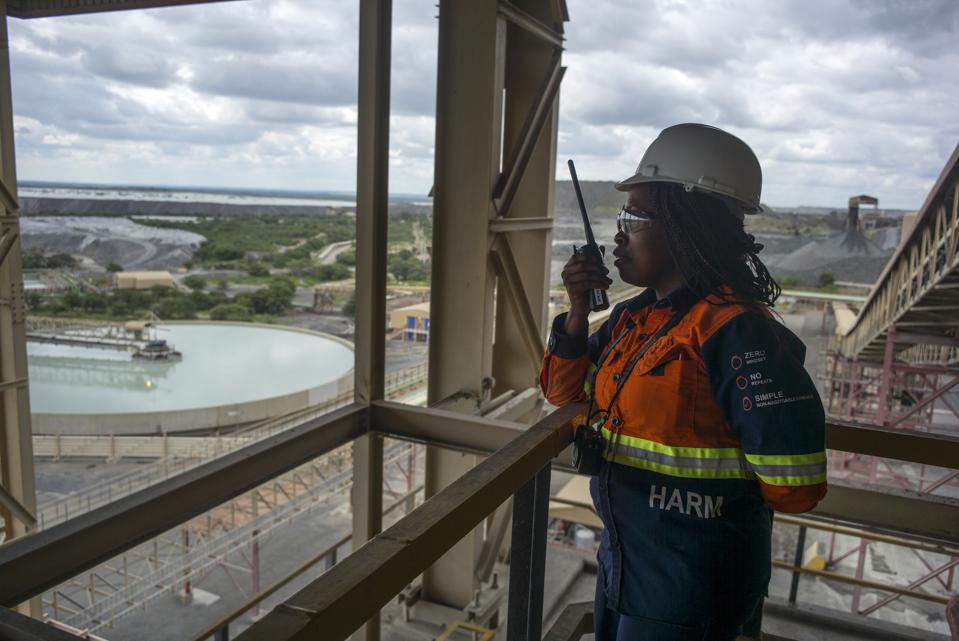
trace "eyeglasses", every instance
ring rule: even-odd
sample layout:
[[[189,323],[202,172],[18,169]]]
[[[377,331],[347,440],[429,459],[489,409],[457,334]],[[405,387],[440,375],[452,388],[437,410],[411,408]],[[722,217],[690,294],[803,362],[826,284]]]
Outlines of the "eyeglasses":
[[[654,214],[645,210],[635,210],[629,209],[624,204],[617,217],[617,231],[627,235],[649,227],[651,223],[655,218]]]

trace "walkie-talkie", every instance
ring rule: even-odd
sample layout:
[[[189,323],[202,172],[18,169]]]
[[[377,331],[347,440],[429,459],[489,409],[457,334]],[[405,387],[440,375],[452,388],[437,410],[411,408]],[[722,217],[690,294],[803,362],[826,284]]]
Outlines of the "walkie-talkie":
[[[575,168],[574,162],[570,158],[568,165],[579,206],[582,215],[587,244],[575,250],[577,253],[586,255],[598,265],[603,265],[604,254],[602,248],[596,243],[588,216]],[[605,310],[610,306],[605,289],[591,289],[589,299],[589,305],[592,312]]]

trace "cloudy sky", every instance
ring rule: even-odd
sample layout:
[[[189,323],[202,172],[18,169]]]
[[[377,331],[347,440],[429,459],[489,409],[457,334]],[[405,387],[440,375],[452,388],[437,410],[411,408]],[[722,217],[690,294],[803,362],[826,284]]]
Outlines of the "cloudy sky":
[[[703,122],[729,129],[752,144],[765,170],[763,201],[776,205],[843,205],[850,195],[864,192],[878,196],[883,207],[918,208],[959,138],[959,46],[959,4],[953,0],[726,0],[717,2],[672,0],[567,0],[571,21],[567,26],[566,73],[561,99],[560,158],[574,157],[582,179],[615,180],[630,174],[646,146],[663,127],[680,122]],[[19,179],[127,184],[242,187],[353,191],[355,181],[357,2],[326,0],[252,0],[204,6],[9,22]],[[426,194],[432,182],[437,30],[435,0],[394,0],[391,191]]]

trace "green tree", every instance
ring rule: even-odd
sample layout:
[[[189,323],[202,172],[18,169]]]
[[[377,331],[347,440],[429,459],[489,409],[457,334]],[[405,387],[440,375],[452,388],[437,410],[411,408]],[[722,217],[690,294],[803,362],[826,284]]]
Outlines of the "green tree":
[[[218,321],[249,321],[251,317],[251,312],[249,308],[239,304],[232,303],[222,304],[213,307],[210,311],[210,319]]]
[[[247,269],[249,276],[260,277],[269,276],[269,270],[264,264],[260,263],[254,263],[249,265]]]
[[[207,279],[203,276],[198,274],[195,274],[184,277],[183,283],[192,290],[197,291],[201,291],[205,289],[207,284]]]
[[[174,320],[179,320],[192,319],[196,317],[196,308],[193,302],[187,296],[174,296],[158,301],[153,310],[161,319]]]
[[[215,306],[218,301],[214,299],[214,297],[201,290],[195,290],[189,293],[189,299],[197,310],[203,311],[208,310]]]
[[[832,288],[835,284],[835,279],[834,275],[830,272],[823,272],[819,274],[818,281],[818,287],[821,289],[827,289]]]
[[[355,250],[351,248],[342,252],[338,253],[336,257],[336,262],[343,265],[348,266],[355,266],[356,262],[356,254]]]
[[[124,268],[119,264],[115,262],[110,262],[106,267],[107,272],[115,273],[124,271]]]
[[[250,305],[255,313],[275,315],[284,313],[291,308],[296,289],[295,284],[288,279],[275,279],[270,285],[255,292],[250,296]]]
[[[416,258],[412,251],[404,249],[389,255],[388,260],[388,270],[397,280],[408,281],[420,281],[429,279],[430,271],[430,265],[429,261],[422,261]]]
[[[324,282],[347,279],[351,273],[348,267],[342,264],[335,263],[327,265],[319,265],[310,270],[308,273],[318,280]]]

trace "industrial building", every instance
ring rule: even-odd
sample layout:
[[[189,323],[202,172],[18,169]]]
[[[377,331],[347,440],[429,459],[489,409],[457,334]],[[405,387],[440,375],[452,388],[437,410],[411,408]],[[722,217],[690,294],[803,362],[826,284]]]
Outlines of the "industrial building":
[[[391,21],[391,0],[360,0],[355,353],[352,399],[328,412],[295,414],[256,438],[238,438],[230,450],[171,477],[152,481],[72,517],[38,518],[30,412],[6,20],[187,4],[186,0],[0,0],[5,18],[0,63],[0,383],[0,493],[5,540],[0,547],[0,637],[22,639],[110,638],[109,628],[87,629],[42,616],[41,594],[116,558],[115,589],[89,584],[90,599],[104,618],[147,602],[123,582],[137,578],[126,562],[160,566],[161,546],[188,548],[194,555],[180,565],[164,565],[167,580],[189,593],[191,565],[206,562],[222,538],[176,541],[181,525],[215,511],[208,530],[228,521],[235,536],[247,536],[265,522],[261,509],[276,523],[321,503],[330,487],[350,487],[350,535],[317,550],[313,536],[285,542],[288,555],[304,547],[311,559],[286,571],[267,587],[254,572],[254,591],[222,618],[205,624],[195,638],[229,639],[242,619],[241,640],[491,639],[569,641],[590,637],[593,613],[590,592],[596,566],[547,544],[550,517],[587,526],[592,519],[573,482],[551,497],[551,475],[570,474],[571,422],[582,407],[545,408],[536,381],[548,326],[550,251],[564,24],[570,19],[563,0],[441,0],[440,6],[427,408],[386,399],[392,385],[385,372]],[[843,333],[829,346],[827,443],[831,468],[829,493],[814,511],[801,517],[777,515],[775,531],[790,533],[791,547],[772,561],[785,593],[769,595],[762,622],[769,639],[947,639],[872,615],[907,599],[943,612],[956,591],[959,560],[959,439],[951,427],[959,410],[948,395],[959,381],[959,146],[955,148],[909,232]],[[882,582],[865,575],[880,545],[906,550],[923,570]],[[829,585],[851,592],[846,611],[802,602],[802,597]],[[413,503],[419,490],[415,462],[424,451],[423,505],[396,519],[396,511]],[[296,579],[296,590],[268,608],[264,601]],[[405,490],[395,491],[397,461],[407,461]],[[856,559],[855,574],[835,571],[841,560]],[[164,437],[154,445],[164,451],[179,444]],[[571,567],[560,581],[545,575]],[[104,448],[133,447],[111,439]]]
[[[134,271],[132,272],[119,272],[114,275],[114,282],[117,289],[148,289],[152,287],[175,287],[175,282],[171,274],[166,271]]]

